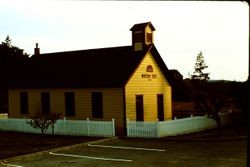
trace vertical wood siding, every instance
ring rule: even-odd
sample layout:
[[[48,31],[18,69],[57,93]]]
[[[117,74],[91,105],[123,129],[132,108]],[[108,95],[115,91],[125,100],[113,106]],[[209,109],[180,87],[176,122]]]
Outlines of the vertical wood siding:
[[[126,97],[126,118],[129,118],[131,120],[136,120],[135,96],[136,95],[143,95],[144,105],[144,121],[154,121],[158,119],[157,110],[157,94],[163,94],[164,98],[164,120],[168,120],[172,118],[171,92],[171,88],[169,84],[158,66],[151,54],[152,53],[148,53],[144,58],[139,66],[126,85],[125,89]],[[146,69],[149,64],[153,67],[153,72],[147,72]],[[142,76],[143,74],[147,74],[151,76],[151,78],[147,78]],[[153,75],[157,74],[157,78],[152,78],[152,74]]]
[[[27,118],[38,109],[41,107],[41,92],[50,92],[50,98],[51,112],[60,113],[62,114],[62,118],[65,117],[65,105],[64,92],[75,92],[75,117],[67,117],[67,119],[84,119],[88,118],[92,119],[91,96],[91,92],[103,92],[103,119],[94,119],[97,120],[109,120],[115,119],[115,123],[118,128],[123,128],[123,122],[124,124],[123,117],[123,88],[108,88],[86,89],[56,89],[13,89],[9,90],[9,117],[14,118]],[[28,102],[29,114],[21,114],[20,109],[20,92],[28,92]]]

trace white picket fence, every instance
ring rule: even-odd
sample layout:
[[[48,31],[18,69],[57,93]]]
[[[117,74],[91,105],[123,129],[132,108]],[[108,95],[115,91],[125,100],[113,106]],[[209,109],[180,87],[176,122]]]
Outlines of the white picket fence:
[[[194,117],[192,116],[188,118],[187,118],[165,121],[146,122],[140,121],[131,121],[127,120],[127,136],[130,137],[154,138],[170,136],[174,136],[184,134],[188,134],[188,133],[201,131],[207,129],[215,128],[217,126],[216,122],[212,119],[207,117],[208,116],[198,116]],[[221,125],[224,125],[229,123],[230,122],[231,114],[229,113],[223,113],[221,114],[220,115],[221,121]]]
[[[158,122],[152,122],[136,121],[129,121],[129,119],[127,119],[127,136],[130,137],[141,137],[152,138],[157,136],[157,130]]]
[[[108,137],[115,136],[115,123],[113,118],[112,121],[93,121],[88,119],[86,120],[69,120],[63,119],[65,120],[58,120],[55,125],[54,128],[54,134],[62,135],[66,135],[87,136],[101,136]],[[27,120],[23,119],[20,119],[8,118],[6,119],[0,119],[0,130],[5,131],[14,131],[32,133],[40,133],[40,129],[35,129],[26,123]],[[52,128],[50,127],[47,132],[47,134],[52,134]]]

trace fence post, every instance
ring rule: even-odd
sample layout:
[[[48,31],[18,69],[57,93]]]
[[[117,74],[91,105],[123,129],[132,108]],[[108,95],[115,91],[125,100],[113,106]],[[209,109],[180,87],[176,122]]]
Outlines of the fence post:
[[[24,126],[28,125],[26,123],[26,117],[24,117],[23,120],[24,120],[23,127],[23,132],[26,132],[24,131],[29,132],[28,130],[29,129]]]
[[[66,117],[64,117],[63,122],[64,130],[64,134],[65,136],[67,132],[66,131]]]
[[[12,130],[10,126],[11,124],[12,126],[11,120],[9,118],[7,121],[7,128],[8,130]]]
[[[26,123],[25,120],[27,119],[24,117],[24,120],[23,118],[24,122],[22,124],[22,131],[27,133],[28,132],[25,127]]]
[[[127,118],[127,136],[129,137],[130,136],[129,131],[130,133],[129,126],[129,118]]]
[[[89,118],[87,118],[87,136],[89,136]]]
[[[115,136],[115,120],[116,119],[112,118],[112,135]]]
[[[190,115],[191,121],[191,128],[193,131],[194,128],[194,123],[195,125],[194,121],[193,117],[194,119],[193,114]]]
[[[160,137],[159,132],[159,126],[160,128],[159,123],[159,119],[157,119],[156,124],[156,136],[157,138]]]

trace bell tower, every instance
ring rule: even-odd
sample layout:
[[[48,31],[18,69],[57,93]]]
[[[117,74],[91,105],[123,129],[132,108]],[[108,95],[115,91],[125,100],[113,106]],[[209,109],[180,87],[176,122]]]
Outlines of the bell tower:
[[[130,29],[132,32],[132,42],[133,50],[136,51],[142,51],[146,49],[152,44],[153,44],[153,31],[155,31],[155,29],[151,22],[147,22],[145,23],[136,24]]]

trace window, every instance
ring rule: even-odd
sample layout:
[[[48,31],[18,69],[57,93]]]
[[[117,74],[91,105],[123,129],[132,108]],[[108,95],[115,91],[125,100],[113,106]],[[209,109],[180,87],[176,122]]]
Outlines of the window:
[[[148,65],[146,69],[147,72],[153,72],[153,67],[150,65]]]
[[[146,39],[147,43],[152,43],[152,33],[146,33]]]
[[[144,115],[143,100],[143,95],[136,95],[136,121],[144,121]]]
[[[26,92],[21,92],[20,95],[20,110],[21,114],[28,114],[28,93]]]
[[[134,37],[134,42],[142,42],[143,40],[143,31],[135,31],[134,34],[133,39]]]
[[[74,92],[65,92],[65,116],[75,116],[75,97]]]
[[[43,111],[40,111],[44,114],[49,114],[50,112],[50,96],[49,92],[42,92],[41,95],[41,110]]]
[[[92,95],[92,117],[95,118],[103,118],[103,93],[101,92],[93,92]]]

